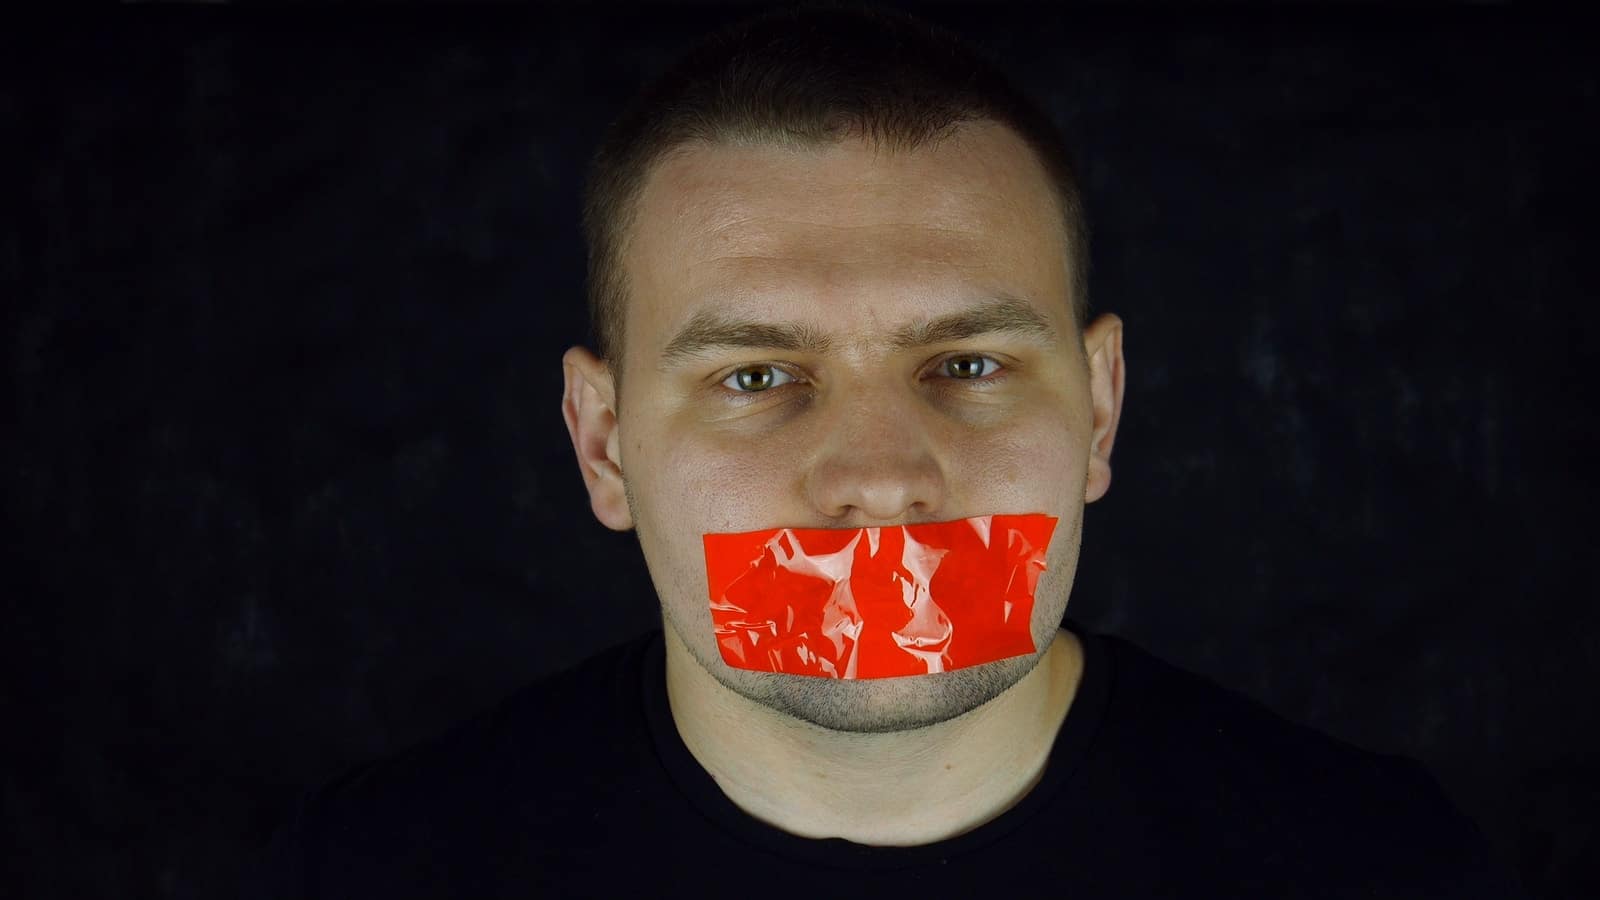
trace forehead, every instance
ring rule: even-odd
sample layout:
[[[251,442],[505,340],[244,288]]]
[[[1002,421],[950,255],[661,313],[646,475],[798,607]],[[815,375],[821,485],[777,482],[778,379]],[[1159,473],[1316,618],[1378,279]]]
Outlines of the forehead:
[[[1034,152],[1010,129],[993,122],[968,123],[946,141],[907,152],[880,151],[862,139],[798,150],[769,145],[692,144],[679,149],[654,168],[644,184],[623,262],[630,285],[628,345],[657,351],[675,327],[702,309],[740,304],[748,314],[773,320],[824,319],[844,327],[873,320],[890,329],[908,313],[936,314],[957,309],[976,295],[1006,294],[1025,297],[1067,320],[1067,278],[1063,228],[1053,186]]]

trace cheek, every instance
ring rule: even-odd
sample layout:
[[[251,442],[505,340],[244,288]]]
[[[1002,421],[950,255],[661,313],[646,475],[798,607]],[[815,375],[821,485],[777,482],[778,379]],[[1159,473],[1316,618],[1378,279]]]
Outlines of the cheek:
[[[972,452],[954,455],[961,460],[958,468],[950,473],[959,493],[968,493],[984,511],[1013,513],[1046,512],[1060,516],[1071,509],[1074,498],[1073,485],[1077,483],[1080,495],[1084,464],[1078,451],[1079,441],[1065,415],[1039,413],[1021,419],[1002,433],[988,435],[983,442],[972,442]]]
[[[681,435],[661,441],[661,449],[650,462],[653,496],[658,498],[658,515],[666,526],[683,533],[697,542],[700,534],[708,532],[736,532],[771,527],[771,512],[793,507],[794,477],[799,465],[792,442],[745,440],[724,435],[709,439],[705,436],[687,437]]]
[[[627,470],[637,506],[637,529],[639,542],[660,599],[687,616],[710,615],[700,609],[705,603],[705,578],[702,533],[724,530],[716,523],[731,504],[731,489],[719,460],[691,442],[673,439],[660,431],[638,437],[630,446]]]

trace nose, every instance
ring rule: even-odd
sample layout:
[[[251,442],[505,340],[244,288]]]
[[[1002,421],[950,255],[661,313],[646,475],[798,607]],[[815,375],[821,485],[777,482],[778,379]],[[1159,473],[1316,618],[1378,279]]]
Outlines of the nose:
[[[938,520],[945,505],[946,480],[932,434],[914,397],[890,397],[890,391],[881,391],[840,402],[824,414],[826,431],[804,477],[808,498],[819,514],[846,527]]]

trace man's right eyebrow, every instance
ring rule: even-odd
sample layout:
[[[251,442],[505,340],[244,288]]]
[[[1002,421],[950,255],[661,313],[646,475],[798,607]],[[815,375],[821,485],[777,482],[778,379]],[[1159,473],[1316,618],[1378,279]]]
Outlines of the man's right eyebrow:
[[[735,319],[719,312],[706,310],[697,313],[674,337],[662,352],[659,363],[660,369],[667,369],[702,356],[709,350],[732,347],[757,348],[818,355],[826,353],[832,346],[831,339],[812,326],[802,323],[765,323]]]

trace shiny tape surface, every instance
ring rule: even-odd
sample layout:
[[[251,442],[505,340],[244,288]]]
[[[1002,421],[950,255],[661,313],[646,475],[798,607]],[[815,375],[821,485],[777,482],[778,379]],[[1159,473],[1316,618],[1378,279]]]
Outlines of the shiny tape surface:
[[[941,673],[1036,651],[1030,630],[1034,593],[1057,518],[1041,514],[979,516],[939,523],[848,529],[781,528],[703,536],[713,624],[722,659],[731,667],[753,671],[850,679],[864,679]]]

